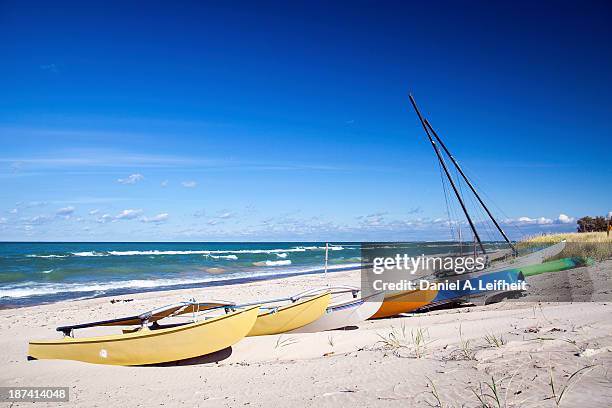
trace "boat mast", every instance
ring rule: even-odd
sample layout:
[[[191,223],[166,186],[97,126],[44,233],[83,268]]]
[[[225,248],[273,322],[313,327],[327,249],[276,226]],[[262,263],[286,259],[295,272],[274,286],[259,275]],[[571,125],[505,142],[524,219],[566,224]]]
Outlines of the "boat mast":
[[[467,177],[454,157],[450,152],[441,139],[432,127],[428,120],[425,118],[425,124],[435,137],[438,142],[443,149],[449,157],[470,189],[476,197],[478,201],[484,209],[489,217],[492,221],[505,240],[512,249],[515,254],[517,253],[517,249],[515,247],[511,242],[497,221],[483,201],[480,196],[477,192],[472,184]]]
[[[486,254],[486,251],[470,216],[465,205],[455,184],[434,140],[431,135],[427,126],[420,112],[412,95],[410,93],[409,96],[410,100],[418,116],[438,159],[441,164],[465,215],[471,228],[475,238],[477,241],[483,253]]]

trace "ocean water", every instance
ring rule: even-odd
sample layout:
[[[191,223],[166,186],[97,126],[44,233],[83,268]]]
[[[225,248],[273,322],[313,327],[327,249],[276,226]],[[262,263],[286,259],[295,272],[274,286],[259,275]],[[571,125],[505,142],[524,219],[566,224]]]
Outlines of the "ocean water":
[[[138,292],[222,285],[300,274],[323,272],[326,243],[288,243],[0,243],[0,307],[12,307],[46,303],[58,301],[127,294]],[[340,245],[330,245],[328,270],[333,271],[349,269],[360,265],[360,243],[344,243]]]
[[[0,243],[0,307],[14,307],[77,299],[121,295],[138,292],[225,285],[302,274],[322,273],[324,267],[325,243],[317,242],[277,243]],[[360,267],[361,243],[342,243],[330,245],[328,270],[332,272]],[[409,254],[416,255],[446,252],[453,243],[415,243],[403,243]]]

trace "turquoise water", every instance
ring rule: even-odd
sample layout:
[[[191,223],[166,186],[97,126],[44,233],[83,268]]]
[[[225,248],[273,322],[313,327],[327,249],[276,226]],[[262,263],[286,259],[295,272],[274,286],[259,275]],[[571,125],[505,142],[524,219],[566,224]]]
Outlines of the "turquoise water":
[[[324,265],[325,243],[315,242],[275,243],[0,243],[0,307],[24,306],[58,301],[117,295],[148,291],[215,286],[300,274],[321,273]],[[361,258],[360,243],[342,243],[330,245],[329,258],[329,268],[331,272],[359,267]],[[407,253],[415,255],[447,252],[453,243],[415,243],[402,244]]]
[[[69,299],[77,299],[149,291],[220,285],[298,274],[321,272],[324,264],[325,243],[303,243],[0,243],[0,305],[5,307],[37,304]],[[329,263],[330,271],[359,266],[360,250],[358,243],[348,243],[340,245],[330,245]]]

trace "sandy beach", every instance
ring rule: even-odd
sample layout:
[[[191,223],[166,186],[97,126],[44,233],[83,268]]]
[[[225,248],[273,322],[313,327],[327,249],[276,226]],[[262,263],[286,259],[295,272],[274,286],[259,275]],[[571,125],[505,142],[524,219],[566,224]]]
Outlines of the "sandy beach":
[[[191,297],[198,299],[226,299],[248,301],[290,294],[322,284],[360,284],[358,271],[331,273],[326,280],[321,274],[202,289],[157,292],[66,302],[0,311],[2,386],[70,386],[70,406],[158,406],[162,405],[209,406],[327,406],[350,405],[381,406],[480,406],[477,395],[491,393],[488,384],[495,383],[502,407],[554,407],[562,390],[567,387],[559,406],[608,407],[612,398],[612,306],[609,301],[612,285],[612,260],[587,268],[579,268],[570,272],[571,276],[590,276],[598,280],[595,302],[571,303],[537,303],[534,292],[519,301],[508,301],[486,306],[471,306],[366,322],[357,329],[308,334],[275,335],[244,339],[229,349],[205,357],[164,366],[146,367],[114,367],[67,361],[26,361],[28,340],[59,337],[54,328],[59,325],[132,314]],[[544,280],[556,280],[562,287],[568,273],[539,275],[529,281],[533,291]],[[412,337],[422,333],[425,341],[416,343]],[[555,388],[555,398],[551,388],[551,374]]]
[[[255,2],[251,1],[113,2],[0,0],[0,41],[2,45],[0,121],[0,408],[34,407],[379,408],[612,408],[612,45],[612,1],[514,2],[476,1]]]

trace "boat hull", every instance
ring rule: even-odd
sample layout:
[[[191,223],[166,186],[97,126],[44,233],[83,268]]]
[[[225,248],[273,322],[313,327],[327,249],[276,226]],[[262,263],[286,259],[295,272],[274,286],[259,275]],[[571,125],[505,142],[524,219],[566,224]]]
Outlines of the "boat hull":
[[[513,292],[520,292],[520,290],[510,290],[484,289],[488,285],[500,282],[510,285],[516,285],[525,280],[523,274],[517,270],[506,270],[481,274],[477,276],[464,279],[459,279],[455,282],[459,287],[455,289],[449,289],[439,290],[438,293],[431,303],[425,306],[424,309],[435,307],[463,300],[473,300],[477,298],[481,298],[487,303],[486,299],[494,297],[499,299],[499,295],[503,293],[509,294]]]
[[[575,258],[563,258],[561,259],[534,265],[529,265],[518,269],[527,277],[550,272],[558,272],[580,266],[587,265],[590,263],[587,259]]]
[[[392,293],[386,295],[382,304],[378,311],[370,318],[372,319],[391,317],[403,313],[411,312],[428,304],[435,298],[438,292],[437,290],[413,290],[396,293]]]
[[[325,314],[318,319],[309,324],[294,330],[290,333],[310,333],[336,329],[350,326],[354,326],[359,324],[373,316],[379,309],[384,299],[384,293],[382,292],[364,298],[352,299],[352,300],[331,305],[327,308]]]
[[[320,318],[325,312],[330,302],[331,296],[329,292],[318,296],[284,306],[272,311],[260,314],[248,335],[249,336],[256,336],[278,334],[287,332],[304,326]]]
[[[241,339],[250,331],[257,318],[259,306],[254,306],[210,319],[165,329],[151,330],[147,328],[132,333],[85,338],[66,337],[60,340],[34,341],[29,342],[28,356],[34,359],[55,359],[74,360],[97,364],[118,365],[144,365],[162,363],[197,357],[227,348]]]

